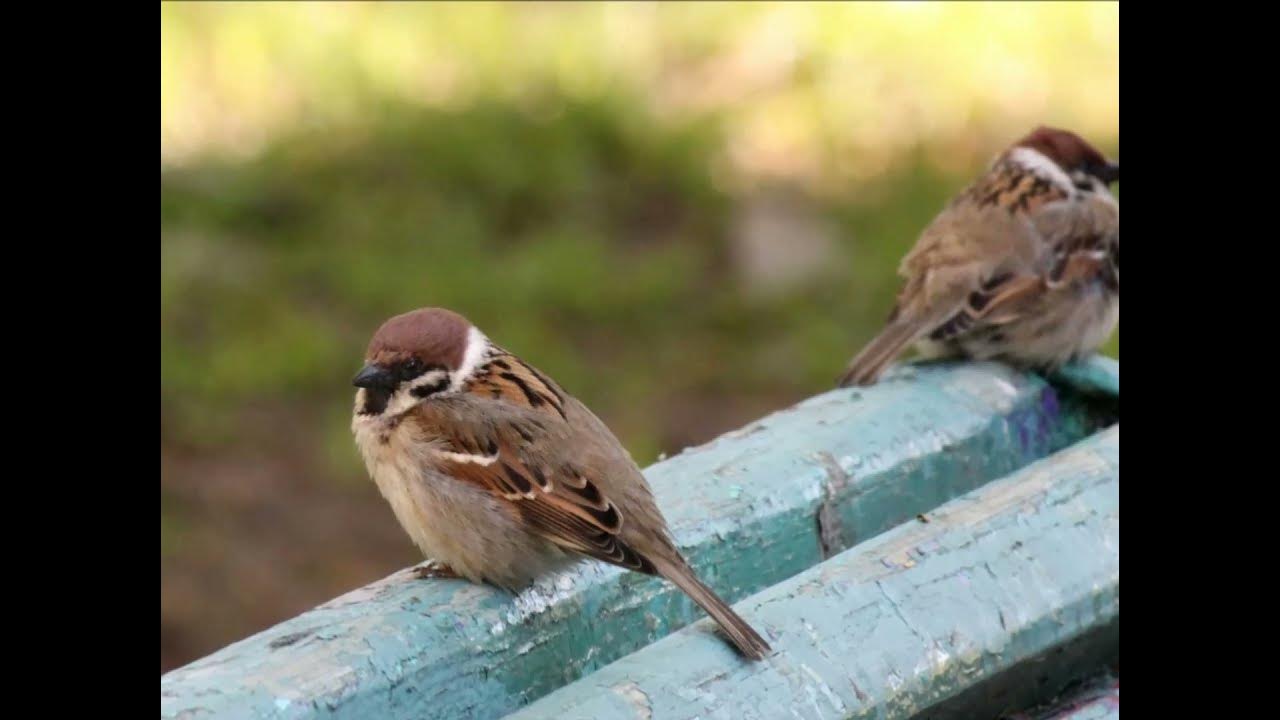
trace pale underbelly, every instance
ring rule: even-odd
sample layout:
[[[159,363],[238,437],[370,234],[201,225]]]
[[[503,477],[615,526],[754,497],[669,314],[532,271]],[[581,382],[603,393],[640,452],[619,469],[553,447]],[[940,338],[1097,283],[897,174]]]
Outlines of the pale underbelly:
[[[500,499],[483,489],[430,469],[429,465],[415,460],[412,452],[403,447],[398,450],[394,431],[388,443],[373,441],[374,447],[360,442],[362,433],[356,432],[371,475],[401,526],[426,557],[449,566],[460,575],[474,582],[487,582],[516,591],[541,575],[574,561],[545,539],[526,530],[506,500]]]

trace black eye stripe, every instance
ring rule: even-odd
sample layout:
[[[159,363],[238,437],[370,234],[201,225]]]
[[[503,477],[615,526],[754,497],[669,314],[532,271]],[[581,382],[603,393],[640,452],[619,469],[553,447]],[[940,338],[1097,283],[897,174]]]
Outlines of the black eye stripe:
[[[449,377],[445,375],[435,382],[430,384],[419,386],[412,389],[411,392],[415,397],[424,398],[444,390],[449,384]]]
[[[434,370],[439,370],[447,372],[447,368],[442,365],[436,364],[425,365],[420,360],[415,357],[404,361],[396,365],[393,371],[398,381],[402,382],[412,380]]]

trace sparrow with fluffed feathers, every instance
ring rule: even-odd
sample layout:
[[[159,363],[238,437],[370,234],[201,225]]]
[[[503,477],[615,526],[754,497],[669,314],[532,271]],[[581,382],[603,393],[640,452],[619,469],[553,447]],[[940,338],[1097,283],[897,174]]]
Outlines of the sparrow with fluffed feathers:
[[[588,557],[673,582],[716,620],[743,655],[758,660],[770,650],[767,642],[697,577],[676,547],[643,474],[611,431],[587,408],[539,370],[493,343],[464,317],[445,309],[427,308],[392,317],[377,330],[368,347],[364,367],[355,377],[356,397],[352,429],[369,472],[403,528],[430,561],[420,576],[459,577],[517,592],[539,577]]]
[[[1002,360],[1021,367],[1048,370],[1095,352],[1113,332],[1119,317],[1118,204],[1108,187],[1119,179],[1118,166],[1077,135],[1066,130],[1039,127],[998,156],[987,172],[958,196],[925,229],[898,269],[905,281],[885,328],[852,359],[838,383],[842,386],[873,384],[895,358],[913,343],[924,358],[960,357]]]

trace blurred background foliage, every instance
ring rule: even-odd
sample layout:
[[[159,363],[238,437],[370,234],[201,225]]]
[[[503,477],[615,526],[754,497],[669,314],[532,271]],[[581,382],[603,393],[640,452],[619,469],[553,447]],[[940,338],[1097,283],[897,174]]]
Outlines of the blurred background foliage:
[[[419,559],[364,472],[349,435],[353,375],[371,332],[389,315],[432,304],[456,309],[579,396],[611,425],[642,466],[824,389],[887,315],[897,288],[896,263],[931,217],[1005,145],[1040,123],[1073,128],[1109,154],[1118,155],[1118,4],[576,4],[163,4],[161,8],[162,672]],[[1118,358],[1118,332],[1106,350]]]

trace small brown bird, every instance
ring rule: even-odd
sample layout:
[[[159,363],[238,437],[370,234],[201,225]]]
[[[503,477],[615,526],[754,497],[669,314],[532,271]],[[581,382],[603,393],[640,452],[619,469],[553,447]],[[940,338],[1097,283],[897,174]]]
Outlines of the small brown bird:
[[[922,356],[1003,360],[1021,366],[1047,370],[1095,351],[1111,335],[1119,318],[1118,205],[1108,186],[1119,179],[1118,162],[1113,163],[1077,135],[1065,130],[1040,127],[1002,153],[983,176],[963,192],[926,228],[898,270],[906,280],[885,328],[850,362],[839,386],[870,385],[907,346],[914,343]]]
[[[459,577],[516,591],[543,574],[587,557],[670,580],[713,617],[747,658],[760,659],[770,650],[766,641],[697,578],[676,547],[642,473],[611,431],[589,410],[534,367],[496,345],[466,319],[446,309],[426,308],[393,317],[379,328],[369,344],[363,369],[355,376],[356,396],[352,431],[370,473],[405,531],[431,561],[423,577]]]

